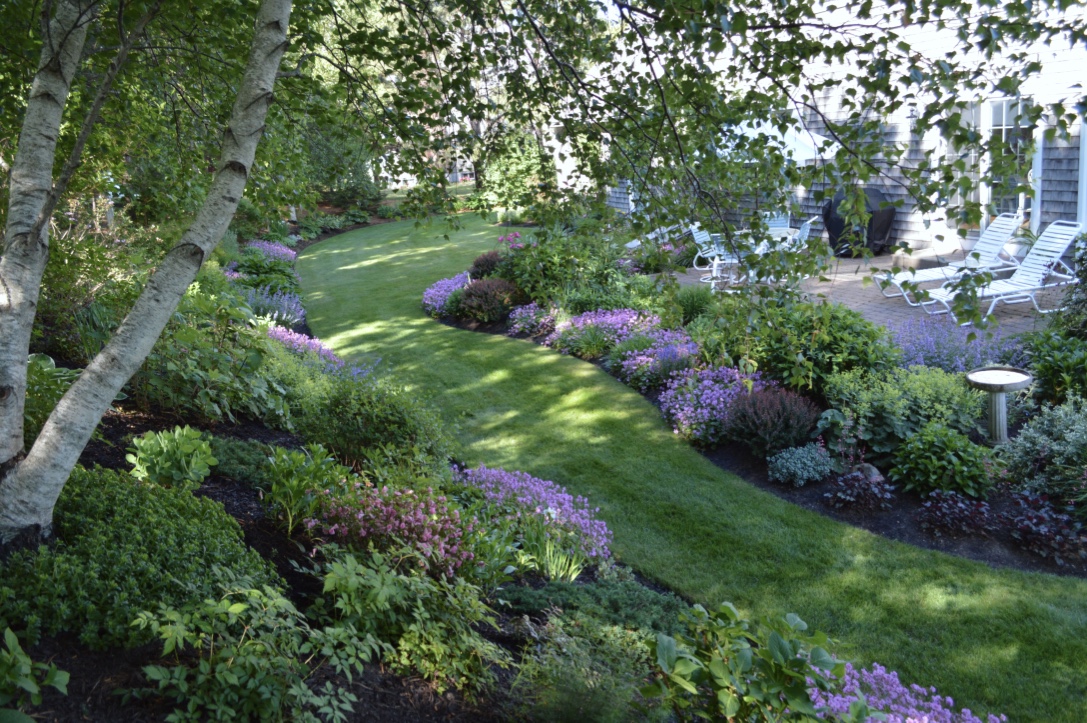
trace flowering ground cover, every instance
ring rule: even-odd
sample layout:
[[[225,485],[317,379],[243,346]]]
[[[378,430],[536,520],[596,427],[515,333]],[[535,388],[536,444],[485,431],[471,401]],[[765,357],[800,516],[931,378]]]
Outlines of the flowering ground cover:
[[[359,230],[305,250],[298,262],[312,329],[340,356],[355,362],[379,356],[417,393],[432,397],[458,426],[465,464],[518,469],[543,480],[560,480],[571,494],[587,497],[613,532],[612,551],[644,575],[691,599],[714,606],[731,599],[747,614],[758,617],[796,612],[811,626],[841,641],[835,650],[864,670],[877,662],[898,673],[902,685],[932,686],[984,720],[987,712],[1005,713],[1010,719],[1083,720],[1087,714],[1087,585],[1081,580],[1003,570],[895,543],[785,503],[718,469],[677,436],[648,401],[595,366],[522,340],[465,332],[432,321],[418,305],[425,287],[461,272],[479,253],[492,249],[500,231],[472,217],[446,241],[440,228],[414,229],[409,221]]]

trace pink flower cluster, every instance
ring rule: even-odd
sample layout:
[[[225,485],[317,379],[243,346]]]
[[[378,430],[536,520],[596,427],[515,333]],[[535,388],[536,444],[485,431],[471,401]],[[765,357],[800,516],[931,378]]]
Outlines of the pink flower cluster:
[[[490,469],[482,465],[474,469],[454,468],[454,474],[463,484],[481,489],[487,499],[497,504],[513,508],[515,516],[528,514],[540,517],[549,525],[571,534],[578,540],[580,551],[588,558],[606,559],[609,555],[609,547],[612,535],[605,522],[594,517],[599,508],[590,508],[587,498],[571,496],[563,487],[551,481],[536,478],[523,472]]]
[[[626,352],[611,360],[611,371],[623,382],[644,392],[661,385],[675,372],[694,366],[698,359],[699,347],[683,330],[653,329],[643,335],[652,340],[651,345],[644,349]]]
[[[524,248],[524,244],[519,241],[521,235],[517,232],[513,232],[506,236],[499,236],[498,243],[506,245],[509,250],[515,250]]]
[[[280,243],[261,240],[248,242],[244,248],[256,250],[269,259],[281,260],[293,263],[296,259],[297,253],[285,245]]]
[[[423,294],[422,304],[423,308],[430,316],[439,317],[446,313],[446,305],[453,292],[466,287],[471,280],[467,271],[450,278],[439,280],[426,289]]]
[[[383,550],[405,545],[418,551],[430,573],[453,577],[461,566],[474,558],[474,554],[462,546],[463,536],[473,530],[473,523],[461,521],[459,510],[450,507],[446,498],[428,489],[418,493],[409,489],[376,488],[360,482],[349,490],[326,490],[320,500],[317,518],[305,521],[306,527],[328,540],[355,549],[364,549],[368,542]]]
[[[606,335],[610,347],[624,341],[635,334],[644,333],[660,326],[660,318],[656,315],[643,311],[631,309],[619,309],[617,310],[600,310],[583,313],[559,325],[553,333],[544,342],[562,353],[569,353],[576,344],[578,338],[591,327],[601,331]]]
[[[724,367],[715,367],[699,370],[689,369],[676,373],[667,384],[659,399],[662,413],[672,423],[677,434],[703,445],[711,445],[719,441],[727,431],[732,404],[740,395],[748,393],[748,383],[753,391],[767,387],[767,383],[762,381],[758,374],[747,375],[734,368]]]
[[[988,715],[985,719],[980,718],[967,709],[957,713],[954,709],[954,701],[949,697],[940,696],[934,688],[926,688],[916,685],[904,686],[900,681],[896,672],[889,671],[879,664],[873,664],[872,668],[858,671],[848,663],[841,684],[841,692],[837,694],[826,694],[813,687],[809,691],[815,708],[824,708],[823,718],[848,719],[850,706],[863,695],[871,712],[884,714],[886,723],[1001,723],[1007,720],[1005,716]]]

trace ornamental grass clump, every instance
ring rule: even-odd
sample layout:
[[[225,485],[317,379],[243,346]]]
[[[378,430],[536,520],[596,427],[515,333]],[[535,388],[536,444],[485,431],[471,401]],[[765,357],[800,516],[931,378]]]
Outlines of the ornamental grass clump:
[[[464,485],[481,490],[488,501],[505,507],[514,517],[529,516],[543,519],[548,527],[574,538],[579,551],[589,560],[603,560],[608,558],[612,534],[604,521],[596,518],[598,509],[590,507],[587,499],[570,495],[563,487],[552,481],[536,478],[524,472],[490,469],[482,465],[473,469],[455,469],[455,475]]]
[[[947,372],[964,372],[987,365],[998,364],[1020,366],[1026,362],[1026,354],[1018,339],[998,330],[990,334],[961,326],[948,316],[926,316],[922,318],[905,321],[891,328],[891,339],[901,350],[900,366],[904,368],[920,365],[940,368]]]
[[[615,346],[609,355],[608,368],[623,382],[644,392],[662,385],[676,372],[693,367],[699,359],[699,347],[683,330],[653,329],[645,333],[632,336]]]
[[[618,344],[636,334],[647,332],[660,326],[660,318],[653,314],[633,309],[618,309],[593,311],[580,314],[558,325],[555,331],[545,340],[546,344],[563,353],[590,359],[604,355]]]
[[[422,305],[427,314],[436,318],[449,315],[450,311],[448,304],[451,296],[457,291],[467,286],[470,280],[468,272],[463,272],[451,278],[438,280],[423,292]]]
[[[858,718],[852,709],[856,705],[865,706],[869,714],[883,714],[878,719],[891,723],[1001,723],[1007,720],[1005,716],[989,714],[986,718],[980,718],[967,709],[955,711],[953,698],[939,695],[934,687],[927,688],[914,684],[907,686],[902,684],[897,674],[874,662],[870,669],[856,670],[852,664],[846,664],[838,692],[828,693],[813,685],[809,690],[813,706],[823,710],[821,717],[836,720],[877,720],[874,716]]]
[[[474,555],[462,542],[465,535],[473,531],[473,522],[461,520],[459,510],[452,507],[445,496],[437,494],[430,488],[420,491],[406,489],[378,488],[363,482],[357,482],[344,488],[324,490],[318,497],[316,516],[305,522],[305,527],[314,535],[356,551],[365,552],[371,543],[378,551],[399,549],[406,546],[418,553],[423,564],[432,575],[452,578],[461,566],[473,559]]]
[[[701,446],[709,446],[717,443],[723,438],[730,425],[733,405],[742,395],[762,390],[768,386],[757,373],[748,374],[732,367],[713,367],[699,370],[690,369],[679,372],[670,379],[660,397],[660,405],[665,418],[672,424],[676,433]]]
[[[297,257],[297,252],[283,244],[269,241],[260,240],[247,243],[243,249],[250,249],[258,252],[268,259],[285,261],[293,263]]]
[[[512,310],[509,317],[509,325],[508,334],[512,336],[523,334],[530,336],[535,336],[543,334],[549,334],[554,331],[556,321],[554,309],[541,307],[537,303],[533,302],[527,305],[520,306]]]

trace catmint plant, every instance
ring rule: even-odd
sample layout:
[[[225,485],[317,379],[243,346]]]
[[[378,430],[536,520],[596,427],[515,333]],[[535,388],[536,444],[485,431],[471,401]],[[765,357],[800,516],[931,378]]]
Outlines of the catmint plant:
[[[742,394],[763,389],[767,386],[758,373],[748,374],[732,367],[713,367],[699,370],[689,369],[673,374],[660,397],[661,410],[665,417],[673,426],[676,433],[697,444],[707,446],[715,444],[722,439],[729,427],[731,406]]]
[[[451,278],[439,280],[426,289],[423,294],[422,305],[427,314],[436,318],[447,314],[447,303],[454,292],[467,286],[470,280],[469,275],[466,271]]]
[[[244,248],[254,250],[262,254],[265,258],[290,262],[295,262],[298,253],[291,249],[284,244],[261,240],[248,242]]]

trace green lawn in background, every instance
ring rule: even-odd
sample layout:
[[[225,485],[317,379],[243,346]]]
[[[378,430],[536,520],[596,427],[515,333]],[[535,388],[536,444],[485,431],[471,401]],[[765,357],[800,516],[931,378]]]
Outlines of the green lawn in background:
[[[1005,712],[1011,720],[1087,721],[1087,581],[1003,570],[889,541],[789,504],[722,471],[675,437],[651,403],[592,365],[523,341],[453,329],[423,315],[420,294],[432,282],[465,270],[477,254],[492,249],[503,230],[472,216],[445,240],[441,226],[415,228],[410,220],[348,232],[305,250],[298,262],[311,329],[344,357],[381,360],[380,368],[439,406],[456,429],[464,462],[520,470],[560,483],[598,506],[614,534],[618,559],[692,600],[712,605],[728,600],[755,616],[792,612],[840,641],[835,651],[863,665],[876,661],[900,672],[905,682],[932,685],[974,711]]]

